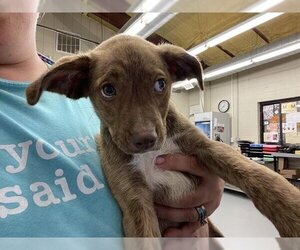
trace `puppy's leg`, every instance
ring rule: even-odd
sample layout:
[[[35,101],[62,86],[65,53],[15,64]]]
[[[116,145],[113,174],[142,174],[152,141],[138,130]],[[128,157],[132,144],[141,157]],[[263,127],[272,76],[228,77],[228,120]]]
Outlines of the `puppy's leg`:
[[[250,198],[261,213],[271,220],[279,232],[281,236],[288,237],[300,237],[300,194],[299,190],[288,182],[285,178],[271,170],[248,159],[230,147],[219,142],[209,141],[205,144],[199,143],[194,142],[197,159],[227,182],[232,184],[243,190]],[[184,144],[183,140],[182,149],[187,143],[191,145],[189,138]],[[199,135],[197,139],[202,140]],[[195,134],[193,137],[197,138]]]
[[[208,139],[194,126],[184,117],[180,115],[171,105],[167,120],[169,136],[174,136],[176,142],[182,151],[187,154],[196,156],[199,162],[205,165],[213,172],[219,176],[227,182],[236,186],[243,190],[251,199],[260,212],[266,216],[275,225],[281,236],[290,237],[300,237],[300,191],[280,175],[271,170],[248,159],[224,143],[216,142]]]
[[[129,164],[131,157],[125,154],[117,148],[113,142],[108,138],[105,139],[95,138],[101,153],[101,160],[104,172],[112,192],[119,204],[123,214],[123,225],[126,237],[160,237],[160,232],[157,217],[153,205],[153,197],[152,193],[148,188],[142,176],[137,172],[132,170]]]

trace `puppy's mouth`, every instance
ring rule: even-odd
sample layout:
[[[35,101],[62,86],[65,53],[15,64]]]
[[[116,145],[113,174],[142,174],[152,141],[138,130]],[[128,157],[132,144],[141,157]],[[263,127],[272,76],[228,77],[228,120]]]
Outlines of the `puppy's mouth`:
[[[127,154],[141,154],[153,151],[156,151],[160,149],[162,145],[162,143],[160,142],[158,142],[162,140],[156,141],[152,146],[152,142],[144,143],[146,144],[136,146],[136,145],[132,143],[128,143],[124,145],[122,142],[122,144],[118,144],[118,146],[121,150]]]
[[[157,137],[155,139],[151,137],[146,137],[139,140],[128,140],[130,141],[124,140],[113,139],[114,143],[115,142],[119,149],[121,149],[124,153],[129,154],[141,154],[153,151],[157,151],[161,148],[164,141],[164,138]]]
[[[132,150],[128,149],[131,151],[131,154],[141,154],[153,151],[156,151],[160,149],[162,147],[160,146],[156,145],[152,147],[147,149],[139,149],[141,150],[133,149]]]

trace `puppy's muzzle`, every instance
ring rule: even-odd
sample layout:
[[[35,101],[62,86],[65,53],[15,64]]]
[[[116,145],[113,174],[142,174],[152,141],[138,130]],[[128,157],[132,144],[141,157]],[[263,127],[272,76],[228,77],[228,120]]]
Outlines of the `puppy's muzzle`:
[[[132,136],[131,141],[131,143],[136,152],[143,152],[148,151],[152,149],[156,143],[157,139],[157,134],[154,129],[150,131],[147,131],[142,133],[138,133]]]

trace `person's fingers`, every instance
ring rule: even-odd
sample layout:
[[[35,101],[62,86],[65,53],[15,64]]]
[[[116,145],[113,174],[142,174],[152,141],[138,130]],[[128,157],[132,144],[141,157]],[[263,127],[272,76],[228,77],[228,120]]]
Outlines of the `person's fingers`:
[[[181,198],[177,200],[164,201],[160,201],[159,203],[160,205],[164,205],[169,207],[178,208],[193,208],[201,205],[210,201],[211,198],[208,192],[206,192],[206,188],[201,185],[201,186],[198,187],[195,192],[189,193],[185,195]]]
[[[199,215],[195,207],[189,208],[178,208],[170,207],[159,204],[155,204],[155,208],[156,212],[158,218],[165,219],[174,222],[195,222],[199,220]],[[206,217],[210,216],[215,210],[219,205],[220,204],[216,204],[216,201],[214,201],[201,205],[205,208],[206,212]]]
[[[178,208],[180,209],[163,206],[156,204],[155,207],[156,213],[158,218],[159,218],[174,222],[197,222],[199,218],[199,216],[195,208]]]
[[[201,226],[197,229],[196,230],[192,235],[192,236],[197,237],[201,237],[205,238],[203,237],[208,238],[209,236],[209,226],[207,222],[206,224]]]
[[[195,208],[204,205],[208,216],[212,214],[216,210],[220,203],[224,187],[224,181],[215,175],[209,172],[205,166],[200,166],[195,157],[178,154],[171,154],[167,155],[163,155],[156,158],[156,165],[162,169],[169,170],[175,170],[184,172],[188,172],[199,177],[199,182],[198,186],[194,192],[186,194],[181,199],[164,202],[159,201],[161,206],[158,209],[158,216],[176,222],[194,222],[193,218],[197,218],[198,214]],[[175,209],[170,210],[171,207]]]
[[[196,158],[191,156],[180,154],[167,154],[165,155],[161,155],[156,158],[155,163],[158,168],[165,170],[170,170],[187,172],[194,175],[203,177],[208,175],[209,173],[206,167],[204,165],[203,167],[199,165]]]
[[[164,237],[207,237],[208,235],[208,228],[206,225],[202,226],[201,225],[199,222],[188,222],[190,223],[186,223],[180,228],[169,228],[164,231],[163,234]]]

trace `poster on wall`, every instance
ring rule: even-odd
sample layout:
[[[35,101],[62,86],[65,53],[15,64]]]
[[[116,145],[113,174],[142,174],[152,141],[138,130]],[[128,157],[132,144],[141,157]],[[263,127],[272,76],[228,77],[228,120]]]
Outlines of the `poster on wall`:
[[[297,112],[297,102],[290,102],[286,103],[282,103],[281,106],[282,111],[280,111],[284,114],[285,113],[292,113]]]
[[[265,121],[270,119],[274,114],[274,110],[273,106],[275,105],[267,105],[263,107],[263,118]]]
[[[279,104],[274,104],[272,105],[267,105],[263,107],[263,119],[266,120],[270,120],[274,119],[275,116],[276,118],[279,114]]]
[[[217,124],[217,126],[215,128],[216,131],[219,132],[223,133],[224,131],[225,125],[223,124]]]
[[[285,136],[285,142],[288,143],[295,144],[300,142],[300,133],[288,133],[284,134]]]
[[[270,142],[275,143],[279,142],[279,137],[278,133],[270,132],[266,132],[262,135],[264,135],[264,142]]]
[[[282,132],[285,133],[295,133],[297,130],[297,123],[283,123],[282,126]]]
[[[266,127],[266,131],[264,132],[278,132],[279,128],[279,123],[269,123]]]
[[[278,136],[280,127],[279,126],[280,119],[279,112],[280,105],[278,104],[271,104],[273,105],[269,105],[263,106],[263,110],[264,130],[264,137],[265,137],[264,141],[267,142],[278,142]]]
[[[288,123],[296,123],[300,122],[300,112],[297,112],[293,113],[289,113],[285,115],[285,121]]]

